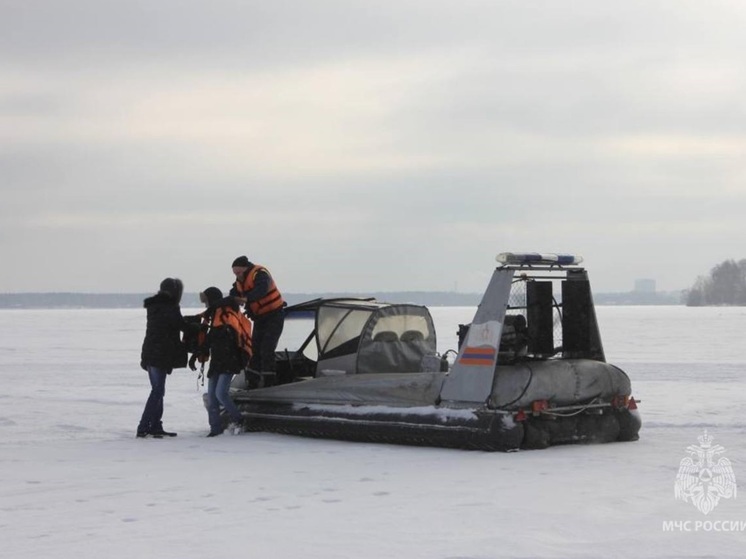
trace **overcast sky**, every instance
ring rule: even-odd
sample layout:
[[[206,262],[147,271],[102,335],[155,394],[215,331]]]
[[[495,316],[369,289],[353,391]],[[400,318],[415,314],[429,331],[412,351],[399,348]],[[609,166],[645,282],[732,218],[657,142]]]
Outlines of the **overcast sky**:
[[[659,291],[685,288],[726,258],[746,258],[746,2],[735,0],[662,1],[340,0],[126,0],[0,0],[0,291],[152,292],[164,276],[180,276],[188,292],[231,285],[231,261],[241,253],[271,269],[281,289],[288,292],[443,290],[481,292],[495,266],[495,255],[506,250],[581,253],[597,292],[632,290],[636,278],[655,278]]]

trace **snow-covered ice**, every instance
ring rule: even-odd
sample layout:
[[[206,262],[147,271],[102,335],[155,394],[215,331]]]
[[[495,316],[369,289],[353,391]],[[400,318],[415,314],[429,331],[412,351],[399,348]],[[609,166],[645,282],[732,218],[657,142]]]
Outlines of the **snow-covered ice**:
[[[145,311],[135,310],[0,310],[0,366],[3,388],[0,398],[0,557],[181,559],[223,557],[323,558],[449,558],[746,557],[746,494],[723,500],[707,517],[691,504],[674,498],[674,484],[681,459],[705,429],[726,449],[738,482],[746,481],[746,308],[600,307],[598,313],[607,359],[629,372],[644,421],[638,442],[587,446],[577,445],[505,454],[320,440],[261,433],[204,438],[209,428],[195,372],[178,370],[167,381],[164,425],[180,434],[174,439],[138,440],[133,436],[150,386],[138,365]],[[470,321],[473,308],[433,308],[441,351],[455,347],[457,324]],[[292,348],[296,326],[289,321],[286,332]]]

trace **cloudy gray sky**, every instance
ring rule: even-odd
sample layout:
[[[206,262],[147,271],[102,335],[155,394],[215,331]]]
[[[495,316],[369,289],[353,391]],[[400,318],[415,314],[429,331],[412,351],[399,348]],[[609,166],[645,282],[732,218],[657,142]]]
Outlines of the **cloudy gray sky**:
[[[630,291],[636,278],[654,278],[660,290],[683,289],[724,259],[746,257],[746,3],[740,1],[462,0],[271,0],[124,0],[0,0],[0,291],[150,292],[168,274],[183,278],[187,291],[231,284],[230,262],[241,253],[270,268],[284,291],[482,290],[501,251],[560,251],[583,254],[597,291]]]

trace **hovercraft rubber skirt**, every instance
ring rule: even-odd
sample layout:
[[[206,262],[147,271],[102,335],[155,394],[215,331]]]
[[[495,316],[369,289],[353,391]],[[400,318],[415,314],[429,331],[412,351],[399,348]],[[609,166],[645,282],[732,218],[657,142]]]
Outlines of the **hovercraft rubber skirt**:
[[[436,408],[430,413],[421,409],[379,410],[362,407],[242,402],[238,406],[245,417],[245,430],[257,432],[261,431],[309,437],[355,441],[493,451],[508,451],[543,448],[558,444],[607,442],[637,439],[639,424],[626,410],[605,410],[602,414],[584,415],[567,418],[551,418],[533,417],[521,422],[515,422],[510,414],[493,410],[477,411],[458,410],[458,414],[446,413]]]

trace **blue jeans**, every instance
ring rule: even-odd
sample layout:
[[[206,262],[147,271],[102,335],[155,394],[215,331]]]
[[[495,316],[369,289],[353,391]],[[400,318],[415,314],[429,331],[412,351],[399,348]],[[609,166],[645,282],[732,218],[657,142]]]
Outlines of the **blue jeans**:
[[[208,405],[207,407],[209,424],[211,433],[220,433],[224,431],[220,413],[220,405],[225,409],[231,421],[238,423],[242,423],[242,417],[238,409],[233,402],[229,395],[229,390],[233,375],[231,374],[218,374],[208,379]]]
[[[151,386],[151,391],[146,403],[138,428],[138,432],[142,432],[149,433],[155,431],[162,431],[163,399],[164,401],[166,378],[171,369],[148,366],[147,370]]]

